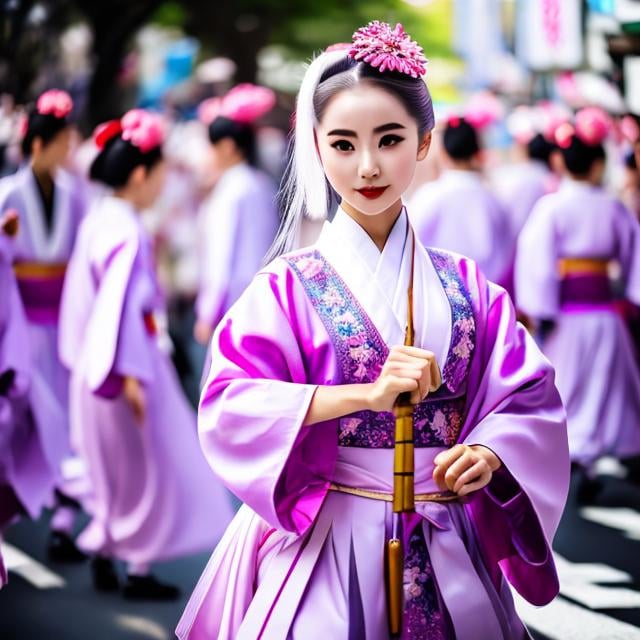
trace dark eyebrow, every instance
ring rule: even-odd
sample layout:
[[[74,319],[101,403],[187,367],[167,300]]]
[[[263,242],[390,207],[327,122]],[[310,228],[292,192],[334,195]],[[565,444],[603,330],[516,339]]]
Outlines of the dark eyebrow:
[[[375,128],[374,131],[376,133],[381,133],[397,129],[404,129],[406,128],[402,125],[398,123],[389,123]]]
[[[374,133],[382,133],[394,130],[401,129],[405,129],[405,126],[398,123],[392,122],[379,126],[374,129]],[[343,129],[335,129],[327,133],[328,136],[338,136],[358,138],[355,131]]]
[[[355,131],[343,129],[336,129],[331,131],[326,135],[331,136],[337,136],[352,137],[357,138],[357,135]]]

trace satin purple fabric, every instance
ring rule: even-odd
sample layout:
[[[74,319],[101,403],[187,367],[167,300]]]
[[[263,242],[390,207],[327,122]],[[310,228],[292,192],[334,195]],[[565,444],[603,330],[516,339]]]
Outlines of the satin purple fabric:
[[[145,324],[145,316],[159,308],[161,299],[155,277],[150,243],[133,208],[122,199],[107,197],[95,205],[82,224],[74,252],[68,268],[61,311],[61,357],[71,371],[71,428],[74,445],[86,462],[94,494],[91,521],[79,536],[79,545],[88,552],[143,564],[212,549],[233,515],[227,494],[212,474],[198,445],[194,413],[181,389],[170,360]],[[136,423],[132,409],[121,393],[123,376],[135,376],[144,390],[146,404],[143,424]]]
[[[261,272],[220,324],[214,336],[212,366],[201,400],[199,419],[200,439],[208,461],[226,485],[245,503],[213,555],[198,584],[176,631],[180,639],[243,638],[302,638],[319,631],[329,637],[387,638],[381,557],[390,514],[384,503],[328,492],[329,483],[350,469],[359,487],[368,478],[377,490],[391,482],[391,465],[390,450],[338,447],[339,420],[306,427],[302,424],[317,385],[340,384],[342,368],[332,340],[298,276],[285,259],[278,259]],[[481,638],[470,611],[482,611],[487,624],[486,639],[520,637],[525,633],[514,612],[503,576],[531,603],[546,604],[558,593],[558,581],[550,546],[567,496],[569,469],[564,413],[553,379],[553,371],[522,326],[516,324],[513,306],[505,291],[487,282],[471,260],[449,255],[470,300],[475,324],[474,346],[465,380],[467,396],[458,442],[487,445],[501,458],[504,466],[487,489],[477,493],[463,506],[426,505],[418,509],[439,588],[460,638]],[[425,481],[428,485],[432,459],[441,448],[423,448]],[[475,581],[473,605],[467,603],[459,588],[467,579]],[[461,566],[438,561],[447,555],[437,551],[448,546]],[[416,292],[428,307],[429,291]],[[362,615],[353,617],[355,601]]]

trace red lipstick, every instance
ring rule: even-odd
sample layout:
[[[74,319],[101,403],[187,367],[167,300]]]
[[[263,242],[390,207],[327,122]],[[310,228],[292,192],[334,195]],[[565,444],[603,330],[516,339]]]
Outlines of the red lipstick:
[[[385,192],[388,187],[387,186],[381,187],[376,187],[371,186],[365,187],[357,190],[360,194],[369,199],[375,199],[381,196]]]

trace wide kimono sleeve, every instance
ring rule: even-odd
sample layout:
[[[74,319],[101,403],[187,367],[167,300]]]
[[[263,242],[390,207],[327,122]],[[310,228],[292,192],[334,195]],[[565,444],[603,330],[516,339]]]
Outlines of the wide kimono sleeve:
[[[486,445],[501,459],[502,466],[485,489],[473,495],[467,506],[478,535],[479,542],[488,570],[496,579],[500,570],[523,597],[535,605],[545,605],[558,593],[559,585],[551,548],[552,541],[563,511],[568,491],[570,468],[565,414],[554,380],[554,371],[523,326],[516,321],[514,308],[508,294],[501,288],[487,281],[473,262],[461,258],[460,269],[471,296],[476,322],[476,345],[469,372],[467,413],[461,436],[462,443]]]
[[[515,268],[515,296],[517,309],[536,319],[553,319],[559,311],[560,299],[560,281],[557,271],[557,256],[556,237],[554,222],[553,199],[543,197],[534,207],[517,241]]]
[[[281,258],[266,270],[258,274],[218,326],[212,339],[212,364],[200,402],[198,421],[201,444],[211,467],[233,493],[274,528],[303,534],[316,517],[327,491],[337,451],[337,431],[327,423],[302,426],[318,384],[330,384],[334,375],[328,341],[299,281]]]
[[[152,287],[141,261],[141,241],[137,227],[124,219],[106,229],[99,229],[79,242],[68,269],[63,295],[60,334],[60,350],[63,361],[71,368],[77,366],[81,355],[83,374],[90,390],[103,397],[114,397],[121,392],[123,377],[132,376],[144,383],[153,380],[152,338],[145,325],[144,313],[151,311]]]

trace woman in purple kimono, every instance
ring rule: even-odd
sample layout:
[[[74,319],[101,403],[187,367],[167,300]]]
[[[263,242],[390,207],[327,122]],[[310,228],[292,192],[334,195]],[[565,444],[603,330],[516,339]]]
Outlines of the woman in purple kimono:
[[[162,186],[164,171],[161,148],[162,131],[158,118],[138,109],[101,127],[96,138],[100,151],[91,167],[91,177],[114,190],[96,202],[81,225],[65,282],[61,311],[61,358],[71,371],[71,430],[73,443],[86,460],[94,493],[93,517],[78,539],[80,547],[94,556],[92,568],[95,587],[104,590],[117,590],[119,583],[112,560],[117,559],[127,562],[127,578],[123,593],[128,598],[170,599],[177,597],[177,589],[155,579],[149,572],[151,563],[212,548],[231,518],[230,500],[211,472],[198,445],[195,416],[181,390],[169,357],[160,348],[155,315],[161,304],[149,239],[139,219],[139,212],[152,205]]]
[[[519,105],[507,119],[507,129],[515,141],[512,157],[491,174],[492,189],[509,214],[513,237],[517,238],[535,204],[542,196],[555,190],[556,179],[550,168],[550,157],[555,147],[543,134],[541,109]]]
[[[245,83],[237,86],[221,98],[209,99],[201,105],[201,118],[207,122],[215,170],[220,175],[211,194],[202,206],[199,221],[202,237],[202,252],[200,283],[196,306],[197,321],[194,328],[195,339],[207,345],[215,327],[224,314],[244,290],[259,269],[278,231],[279,221],[275,186],[268,175],[256,167],[257,154],[255,122],[273,108],[276,96],[270,89]]]
[[[287,212],[278,249],[294,238],[304,212],[325,216],[331,188],[342,203],[314,246],[279,256],[260,272],[219,325],[213,337],[211,370],[200,401],[199,426],[201,443],[209,461],[225,483],[244,503],[204,571],[176,631],[182,640],[344,638],[389,639],[392,622],[385,595],[397,594],[398,584],[385,575],[385,549],[391,536],[402,541],[399,578],[401,633],[403,638],[511,639],[528,637],[516,614],[507,580],[530,602],[547,604],[559,589],[550,545],[565,501],[569,469],[564,415],[550,366],[519,324],[506,291],[488,282],[472,260],[438,250],[426,249],[415,239],[401,198],[429,147],[434,120],[431,99],[423,79],[426,59],[402,28],[374,22],[355,33],[353,46],[322,53],[307,70],[297,101],[294,147],[286,193]],[[395,514],[394,449],[408,443],[415,445],[415,476],[406,475],[415,491],[415,508]],[[395,439],[392,409],[402,393],[411,395],[414,429],[406,442]],[[406,338],[410,317],[415,330],[414,340]]]
[[[517,307],[545,328],[542,342],[543,350],[556,368],[558,387],[567,411],[571,459],[589,474],[590,467],[600,456],[609,455],[624,458],[640,454],[640,377],[632,343],[627,327],[615,308],[610,275],[613,265],[621,274],[625,296],[634,304],[640,304],[640,225],[635,217],[601,186],[605,165],[605,152],[602,144],[608,128],[605,118],[596,110],[586,109],[576,114],[575,124],[566,123],[558,129],[556,136],[568,177],[558,192],[544,197],[538,202],[520,237],[516,265]],[[593,491],[587,483],[584,487],[583,498]],[[585,372],[585,362],[592,363],[589,372]]]
[[[0,539],[4,528],[17,517],[25,514],[32,518],[38,518],[43,507],[52,503],[54,482],[58,477],[48,464],[34,417],[37,413],[32,410],[33,401],[38,397],[38,385],[30,385],[32,368],[29,347],[28,325],[20,299],[12,267],[14,249],[12,239],[19,227],[17,212],[9,211],[0,216]],[[5,582],[7,577],[0,558],[0,587]]]
[[[478,134],[475,129],[465,118],[455,116],[450,118],[444,130],[442,147],[445,169],[436,181],[423,185],[412,197],[409,206],[409,214],[420,242],[425,246],[431,246],[458,252],[475,260],[488,278],[492,281],[511,288],[512,268],[515,246],[513,229],[507,211],[483,181],[480,156],[481,149]]]
[[[60,169],[68,155],[71,135],[70,117],[73,106],[70,96],[65,91],[49,90],[40,96],[28,117],[21,148],[27,161],[18,172],[0,181],[0,211],[14,209],[19,213],[20,225],[15,241],[14,267],[19,291],[29,324],[33,374],[44,387],[38,398],[46,405],[33,407],[47,416],[40,426],[40,433],[47,459],[58,475],[58,496],[60,504],[53,517],[49,553],[53,560],[80,560],[85,557],[79,553],[70,537],[75,517],[74,504],[65,495],[73,492],[63,478],[62,463],[71,456],[68,421],[68,375],[58,356],[58,320],[60,300],[66,267],[74,243],[79,222],[84,212],[84,205],[77,195],[72,176]]]

